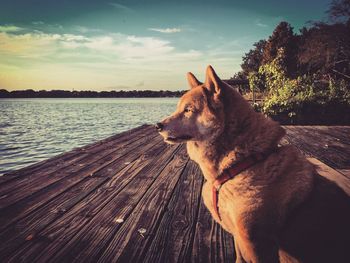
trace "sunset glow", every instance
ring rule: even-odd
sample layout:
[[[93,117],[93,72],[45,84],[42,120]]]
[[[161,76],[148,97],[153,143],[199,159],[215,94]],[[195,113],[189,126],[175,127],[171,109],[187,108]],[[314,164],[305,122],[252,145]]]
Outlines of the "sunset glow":
[[[51,1],[20,1],[6,0],[1,3],[0,14],[0,87],[8,90],[23,89],[32,89],[99,90],[162,89],[177,90],[185,88],[185,72],[196,71],[200,77],[207,64],[212,64],[223,78],[229,78],[239,70],[242,56],[251,48],[253,43],[268,36],[276,25],[282,20],[289,21],[297,32],[309,19],[322,19],[329,1],[292,1],[288,3],[277,1],[268,1],[263,4],[256,0],[245,3],[241,1],[200,1],[182,2],[149,1],[143,4],[136,1],[62,1],[58,3]]]

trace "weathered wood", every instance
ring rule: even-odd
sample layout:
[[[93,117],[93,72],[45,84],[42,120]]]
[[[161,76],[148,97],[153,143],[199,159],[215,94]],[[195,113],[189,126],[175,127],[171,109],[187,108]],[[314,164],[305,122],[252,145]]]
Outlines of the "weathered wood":
[[[199,206],[201,198],[201,189],[204,180],[200,173],[199,168],[194,162],[190,161],[183,172],[177,185],[156,231],[149,240],[150,245],[145,243],[146,251],[135,250],[131,244],[126,247],[118,260],[121,261],[130,257],[135,262],[139,261],[154,262],[188,262],[191,256],[194,234],[195,224],[198,219]]]
[[[128,218],[121,226],[117,233],[113,237],[109,245],[99,259],[100,262],[125,262],[128,258],[131,262],[135,262],[137,255],[142,254],[146,251],[149,243],[153,238],[153,236],[165,211],[166,207],[183,170],[188,162],[188,158],[183,147],[182,151],[178,153],[165,169],[160,173],[156,183],[152,185],[142,198],[135,208],[132,216]],[[123,254],[124,250],[131,252],[131,246],[135,250],[134,253],[129,255]],[[140,232],[142,229],[146,229],[145,233]]]
[[[0,178],[0,262],[169,262],[233,262],[235,258],[233,238],[213,221],[201,198],[201,188],[204,179],[197,165],[189,160],[184,146],[166,146],[161,138],[151,126],[144,126],[71,151],[40,163],[11,173]],[[350,194],[350,180],[343,175],[350,169],[350,127],[300,126],[286,126],[287,135],[282,144],[293,144],[308,157],[310,161],[316,165],[320,174],[334,181]],[[147,232],[139,232],[143,227]]]
[[[29,258],[39,262],[44,262],[49,259],[54,260],[51,255],[55,252],[59,251],[58,255],[56,259],[61,262],[63,257],[67,260],[71,261],[80,253],[89,251],[81,251],[81,246],[86,245],[93,245],[95,251],[101,247],[101,242],[106,242],[106,235],[108,235],[108,225],[112,227],[118,227],[118,223],[115,221],[117,217],[125,218],[129,215],[138,199],[137,195],[142,196],[144,191],[148,190],[148,185],[154,182],[158,169],[166,166],[170,157],[177,153],[173,149],[168,147],[168,150],[164,152],[161,158],[155,159],[159,152],[149,154],[151,163],[146,164],[141,170],[137,167],[130,173],[125,173],[126,177],[117,176],[106,184],[95,191],[85,199],[70,210],[63,214],[64,215],[38,234],[50,240],[48,243],[45,239],[38,240],[32,244],[26,244],[17,254],[13,259],[15,261],[19,260],[20,253],[22,258]],[[91,243],[84,241],[90,237]],[[123,205],[129,205],[122,210]],[[66,250],[63,248],[70,244]],[[40,254],[43,250],[46,253]],[[128,189],[124,189],[127,184]],[[145,181],[148,176],[148,182]],[[97,216],[101,214],[102,212],[103,216]]]
[[[137,152],[132,151],[135,148],[126,148],[127,154],[124,150],[110,159],[106,160],[99,165],[96,163],[89,168],[72,175],[66,180],[61,180],[42,190],[2,210],[1,209],[0,220],[1,224],[0,229],[4,229],[8,225],[48,202],[69,188],[75,185],[87,177],[98,177],[102,172],[107,176],[117,171],[116,169],[122,169],[128,162],[132,161],[138,157]],[[138,141],[135,147],[139,146],[141,143],[145,143],[145,141]],[[153,145],[151,144],[145,144],[148,146],[144,150]],[[154,142],[159,143],[159,139]]]
[[[347,175],[346,171],[350,169],[350,146],[339,139],[333,137],[329,135],[325,135],[325,131],[322,135],[319,131],[322,130],[318,127],[304,127],[301,129],[297,126],[286,126],[287,133],[286,138],[289,142],[297,147],[308,156],[311,156],[316,158],[335,169],[344,174]],[[336,127],[327,127],[328,133]],[[339,136],[341,133],[337,132],[335,133]]]
[[[220,227],[213,219],[207,210],[202,199],[201,201],[199,211],[199,215],[198,220],[196,224],[191,259],[190,257],[190,262],[206,263],[207,262],[234,262],[236,256],[235,254],[234,247],[233,238]]]
[[[54,172],[56,172],[72,165],[77,165],[82,166],[84,165],[80,161],[86,159],[87,156],[91,156],[100,153],[118,146],[122,142],[129,142],[128,133],[124,132],[113,141],[107,140],[106,139],[107,143],[105,143],[100,141],[93,144],[92,145],[74,149],[66,154],[61,154],[56,157],[38,163],[21,169],[10,173],[0,177],[2,180],[0,184],[0,192],[3,193],[14,187],[15,183],[8,184],[8,181],[16,179],[17,184],[20,182],[25,184],[26,182],[31,180],[36,177],[50,176]],[[146,131],[142,129],[135,129],[135,136],[137,133],[141,134]],[[151,133],[151,130],[147,131]]]
[[[5,190],[1,190],[0,203],[0,210],[11,205],[26,197],[31,195],[63,179],[67,180],[71,180],[73,176],[91,176],[103,166],[119,158],[132,149],[140,144],[143,144],[150,139],[147,135],[132,141],[129,140],[121,143],[119,147],[108,149],[101,154],[92,154],[85,158],[83,163],[82,161],[75,165],[72,164],[65,169],[61,169],[43,180],[45,170],[37,176],[28,176],[23,179],[19,178],[9,185],[10,184],[5,185]],[[155,135],[151,136],[151,140]],[[21,191],[17,191],[20,187]]]
[[[132,154],[140,158],[127,158],[130,162],[127,162],[123,159],[106,166],[98,172],[104,173],[104,176],[90,176],[85,179],[96,178],[96,181],[100,183],[98,188],[92,188],[90,192],[83,197],[87,199],[81,200],[79,193],[80,188],[76,186],[73,191],[68,191],[68,195],[59,196],[39,209],[23,218],[18,222],[7,229],[0,234],[0,242],[6,239],[6,243],[0,250],[0,254],[7,254],[15,247],[22,244],[25,239],[29,236],[42,238],[42,235],[38,232],[55,219],[57,223],[61,220],[57,218],[66,216],[70,213],[69,209],[73,207],[73,211],[82,212],[82,206],[86,201],[87,206],[91,205],[92,200],[91,196],[99,195],[101,199],[97,200],[97,203],[102,204],[112,189],[113,185],[118,182],[118,187],[121,187],[131,179],[127,176],[123,177],[125,173],[135,166],[140,169],[139,163],[144,159],[146,155],[153,151],[159,152],[164,149],[164,145],[159,144],[160,140],[155,140],[156,149],[153,150],[154,144],[147,144],[147,147],[142,148],[143,152],[130,152],[129,155]],[[76,219],[74,214],[71,218],[66,220],[69,222]],[[16,236],[12,237],[13,232],[19,232]],[[72,199],[76,195],[76,200]],[[85,185],[83,181],[81,185]],[[58,215],[56,212],[58,208]],[[83,212],[85,213],[86,209]]]

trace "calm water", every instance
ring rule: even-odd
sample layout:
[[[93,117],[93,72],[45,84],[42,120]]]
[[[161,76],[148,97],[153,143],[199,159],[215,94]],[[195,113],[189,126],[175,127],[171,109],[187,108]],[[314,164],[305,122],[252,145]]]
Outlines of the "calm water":
[[[178,98],[114,99],[82,99],[12,99],[0,100],[0,175],[12,170],[18,169],[48,158],[76,147],[82,146],[146,123],[152,124],[168,115],[174,111]]]

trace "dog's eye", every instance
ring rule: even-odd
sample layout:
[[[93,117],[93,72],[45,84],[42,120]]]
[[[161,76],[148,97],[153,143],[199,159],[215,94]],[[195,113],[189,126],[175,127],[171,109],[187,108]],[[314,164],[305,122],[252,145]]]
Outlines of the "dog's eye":
[[[185,108],[184,111],[186,113],[191,112],[191,109],[189,108]]]

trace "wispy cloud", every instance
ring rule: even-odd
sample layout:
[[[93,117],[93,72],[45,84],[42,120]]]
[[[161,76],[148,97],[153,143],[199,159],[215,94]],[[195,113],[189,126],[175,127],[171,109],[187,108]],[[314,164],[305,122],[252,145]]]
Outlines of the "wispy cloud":
[[[135,63],[149,61],[164,61],[171,60],[176,61],[191,58],[195,59],[201,56],[201,52],[196,50],[180,51],[175,48],[170,41],[161,38],[130,35],[118,33],[109,33],[92,36],[88,36],[84,34],[70,34],[46,33],[36,30],[35,31],[22,33],[0,32],[0,54],[11,54],[11,56],[24,57],[40,57],[51,56],[56,59],[60,57],[68,57],[73,54],[75,58],[79,53],[81,59],[88,55],[92,54],[110,60],[113,56],[119,63]]]
[[[0,24],[0,32],[15,32],[22,31],[23,29],[23,28],[12,25],[5,25],[1,26]]]
[[[46,24],[42,21],[33,21],[32,24],[35,25],[43,25]]]
[[[259,23],[259,22],[255,24],[259,27],[262,27],[265,28],[269,26],[267,24]]]
[[[163,33],[177,33],[183,31],[179,28],[148,28],[149,31],[153,31]]]
[[[202,51],[193,49],[183,50],[177,47],[174,42],[161,37],[130,35],[119,33],[110,33],[103,31],[91,34],[84,29],[79,32],[74,28],[72,32],[77,33],[50,33],[42,30],[26,28],[22,31],[0,32],[0,70],[7,73],[0,75],[0,82],[7,87],[19,88],[25,83],[26,87],[34,88],[41,87],[43,82],[48,89],[67,87],[90,89],[118,86],[118,89],[125,89],[129,87],[133,89],[150,88],[178,88],[183,79],[182,65],[186,64],[190,68],[194,68],[203,63],[204,56]],[[175,75],[180,77],[177,81],[169,83],[169,80]],[[9,68],[9,65],[14,65],[18,68]],[[22,76],[21,80],[15,77],[19,75]]]
[[[124,5],[118,3],[112,2],[108,4],[112,6],[115,8],[123,11],[127,11],[130,12],[134,10]]]
[[[262,20],[259,19],[255,20],[255,25],[262,28],[265,28],[270,27],[265,23],[261,22],[261,21]]]
[[[85,37],[80,35],[66,34],[54,34],[44,33],[40,31],[32,31],[34,32],[19,34],[11,34],[11,32],[0,32],[0,54],[10,54],[14,56],[23,57],[43,57],[49,54],[53,53],[58,50],[61,45],[64,46],[65,44],[72,43],[80,41],[86,41]]]
[[[89,33],[100,33],[104,30],[94,28],[90,28],[82,26],[76,25],[78,26],[74,26],[73,29],[80,33],[84,33],[82,34]]]

